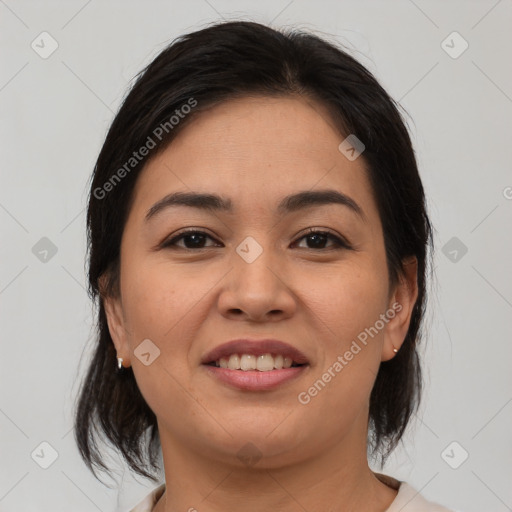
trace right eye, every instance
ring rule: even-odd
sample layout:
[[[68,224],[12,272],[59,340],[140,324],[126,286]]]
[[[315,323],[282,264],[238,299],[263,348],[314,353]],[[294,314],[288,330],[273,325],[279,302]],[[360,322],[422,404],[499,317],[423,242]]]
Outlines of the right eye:
[[[191,229],[180,233],[172,238],[164,242],[161,247],[164,248],[174,248],[178,247],[186,250],[190,250],[207,248],[212,246],[204,246],[206,239],[214,240],[211,236],[204,232],[196,230]],[[177,245],[182,240],[184,245]],[[217,246],[219,245],[212,245]]]

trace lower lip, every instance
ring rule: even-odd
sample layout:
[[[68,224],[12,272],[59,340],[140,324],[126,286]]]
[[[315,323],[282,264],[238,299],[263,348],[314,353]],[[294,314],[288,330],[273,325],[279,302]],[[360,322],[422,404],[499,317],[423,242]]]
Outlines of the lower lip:
[[[261,391],[270,390],[279,386],[297,377],[305,371],[307,365],[300,366],[267,371],[250,370],[246,371],[240,370],[234,370],[208,365],[203,365],[206,370],[213,376],[223,382],[239,389],[251,391]]]

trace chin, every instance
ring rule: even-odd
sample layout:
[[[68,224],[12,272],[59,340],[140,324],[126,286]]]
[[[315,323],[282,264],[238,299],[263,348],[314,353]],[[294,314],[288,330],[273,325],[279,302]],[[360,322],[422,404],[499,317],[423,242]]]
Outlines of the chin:
[[[299,446],[303,451],[306,441],[303,430],[299,431],[297,422],[291,422],[286,429],[286,420],[282,422],[270,419],[263,421],[256,422],[251,425],[238,425],[233,431],[233,437],[228,437],[222,445],[221,450],[231,457],[235,454],[236,458],[245,465],[249,465],[246,461],[257,461],[259,468],[267,468],[283,466],[292,461],[297,456]]]

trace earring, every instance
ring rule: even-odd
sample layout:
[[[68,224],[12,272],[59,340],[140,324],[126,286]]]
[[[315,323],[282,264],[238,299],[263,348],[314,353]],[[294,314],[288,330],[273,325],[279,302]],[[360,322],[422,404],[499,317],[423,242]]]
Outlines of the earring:
[[[393,348],[393,352],[396,353],[398,352],[398,348],[397,350],[394,346]]]
[[[123,358],[118,357],[117,359],[118,363],[118,370],[121,370],[123,361]]]

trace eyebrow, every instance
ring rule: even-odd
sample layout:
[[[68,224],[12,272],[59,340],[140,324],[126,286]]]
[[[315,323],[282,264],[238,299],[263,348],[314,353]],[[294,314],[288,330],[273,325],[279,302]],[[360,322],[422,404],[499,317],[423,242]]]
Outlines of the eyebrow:
[[[361,207],[350,197],[338,191],[331,189],[308,191],[300,192],[284,197],[280,202],[276,210],[281,214],[291,213],[306,208],[331,204],[338,204],[346,207],[366,222],[366,217]],[[213,212],[222,212],[233,213],[233,204],[231,199],[220,196],[216,194],[192,192],[176,192],[167,195],[152,206],[146,213],[145,220],[148,221],[164,210],[172,207],[185,206]]]

